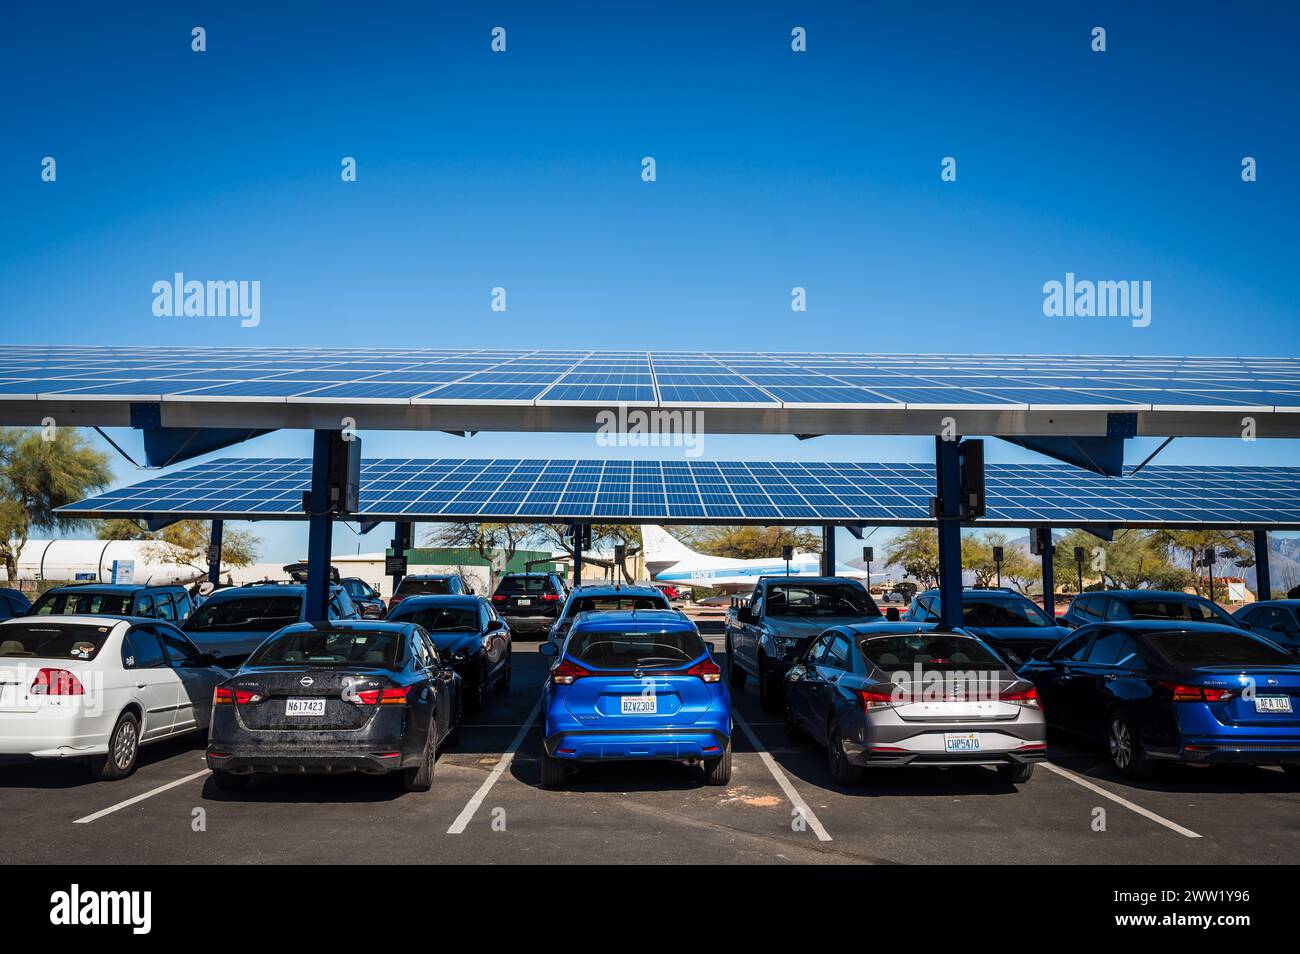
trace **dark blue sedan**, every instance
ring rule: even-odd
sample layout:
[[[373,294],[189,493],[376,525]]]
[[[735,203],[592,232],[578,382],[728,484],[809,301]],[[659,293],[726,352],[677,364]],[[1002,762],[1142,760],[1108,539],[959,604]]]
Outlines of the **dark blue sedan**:
[[[1036,686],[1049,725],[1106,744],[1113,767],[1126,778],[1149,778],[1158,762],[1281,765],[1288,774],[1300,772],[1300,666],[1295,657],[1275,644],[1234,626],[1166,620],[1118,621],[1082,626],[1053,650],[1036,654],[1019,672]]]
[[[422,626],[442,654],[462,678],[464,686],[464,703],[467,711],[479,711],[485,706],[488,689],[509,690],[512,673],[512,634],[507,624],[496,612],[488,600],[471,595],[408,596],[390,610],[387,620],[414,623]]]
[[[962,591],[963,618],[960,630],[978,637],[993,648],[1014,667],[1028,660],[1036,649],[1049,649],[1070,633],[1069,628],[1061,625],[1036,603],[1020,593],[1005,588],[969,588]],[[938,590],[929,590],[916,596],[906,614],[902,617],[903,621],[938,624],[941,607]]]

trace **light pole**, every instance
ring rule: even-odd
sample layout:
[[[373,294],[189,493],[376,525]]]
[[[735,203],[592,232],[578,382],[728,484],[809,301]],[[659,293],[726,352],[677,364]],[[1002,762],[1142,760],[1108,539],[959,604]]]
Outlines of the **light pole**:
[[[871,563],[873,562],[874,554],[873,548],[868,546],[864,546],[862,552],[862,558],[866,568],[867,576],[867,588],[869,593],[871,584]]]
[[[1004,548],[1001,546],[994,546],[992,549],[992,554],[996,569],[996,584],[999,589],[1001,586],[1001,567],[1004,557]]]
[[[1083,591],[1083,586],[1082,569],[1085,557],[1085,549],[1079,545],[1074,548],[1074,553],[1077,569],[1078,586],[1077,591],[1080,595]]]
[[[790,545],[784,545],[782,549],[784,562],[786,563],[786,577],[790,577],[790,565],[793,555],[793,547]]]

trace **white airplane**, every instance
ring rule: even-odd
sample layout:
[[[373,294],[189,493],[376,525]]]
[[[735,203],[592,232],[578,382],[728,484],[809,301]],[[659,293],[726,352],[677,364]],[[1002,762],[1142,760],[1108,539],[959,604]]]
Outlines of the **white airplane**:
[[[787,563],[779,557],[762,559],[738,559],[701,554],[689,548],[658,525],[642,525],[641,530],[646,569],[653,581],[684,584],[688,586],[718,588],[731,592],[750,592],[759,576],[784,576],[787,572]],[[796,550],[789,564],[789,576],[821,576],[820,555]],[[856,578],[864,577],[864,572],[846,564],[836,563],[835,575]]]

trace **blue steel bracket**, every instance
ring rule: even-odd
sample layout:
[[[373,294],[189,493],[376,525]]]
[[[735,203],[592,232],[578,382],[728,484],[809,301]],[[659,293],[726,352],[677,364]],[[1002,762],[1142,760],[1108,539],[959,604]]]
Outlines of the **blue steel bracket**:
[[[363,535],[367,534],[380,525],[381,521],[373,520],[362,520],[359,525],[359,533]]]
[[[165,467],[175,463],[187,460],[269,433],[269,429],[223,428],[180,428],[153,426],[145,426],[143,430],[146,464],[150,467]],[[133,404],[132,422],[134,427],[135,416]]]
[[[149,517],[145,519],[146,526],[149,532],[156,532],[166,527],[174,524],[180,522],[181,518],[173,516],[158,516],[156,517]]]
[[[1133,438],[1137,436],[1138,417],[1136,413],[1123,412],[1121,413],[1108,413],[1107,418],[1107,436],[1117,438]]]
[[[1063,462],[1071,464],[1104,476],[1123,477],[1125,436],[1109,435],[1104,437],[1096,436],[1084,437],[1032,436],[1000,437],[1001,439]],[[1111,414],[1111,418],[1133,416]]]
[[[846,524],[845,527],[853,537],[859,540],[863,540],[864,525],[860,524]]]
[[[1113,542],[1116,527],[1112,525],[1098,524],[1082,524],[1078,527],[1085,532],[1106,542]]]

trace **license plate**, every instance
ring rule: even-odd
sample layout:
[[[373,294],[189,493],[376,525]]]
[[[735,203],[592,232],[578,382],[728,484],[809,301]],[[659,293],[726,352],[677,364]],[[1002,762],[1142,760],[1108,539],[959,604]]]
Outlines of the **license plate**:
[[[531,598],[521,598],[516,600],[516,605],[521,606],[526,606],[531,605]]]
[[[1264,696],[1256,695],[1255,700],[1256,713],[1292,713],[1292,702],[1290,696]]]
[[[287,699],[286,704],[286,716],[323,716],[325,712],[325,699]]]
[[[944,733],[945,751],[951,753],[980,752],[980,737],[978,733]]]
[[[639,695],[635,696],[621,696],[621,714],[657,714],[657,697],[653,695]]]

